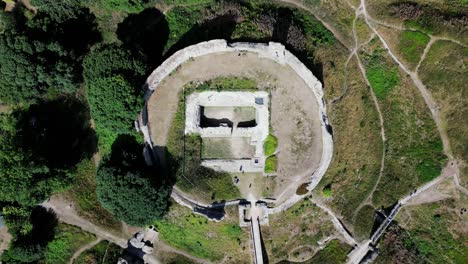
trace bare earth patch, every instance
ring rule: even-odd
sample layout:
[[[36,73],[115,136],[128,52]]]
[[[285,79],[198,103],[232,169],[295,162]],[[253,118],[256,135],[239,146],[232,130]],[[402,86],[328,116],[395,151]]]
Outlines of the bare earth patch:
[[[10,241],[11,241],[12,237],[8,232],[8,228],[5,226],[4,226],[0,228],[0,256],[2,255],[3,251],[8,249]]]

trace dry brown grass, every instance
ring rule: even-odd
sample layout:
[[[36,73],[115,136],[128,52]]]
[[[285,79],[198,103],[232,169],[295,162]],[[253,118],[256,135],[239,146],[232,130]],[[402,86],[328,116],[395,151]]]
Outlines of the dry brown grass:
[[[358,68],[354,58],[348,66],[348,92],[340,101],[329,106],[329,117],[334,130],[334,158],[316,193],[322,196],[321,189],[330,183],[333,194],[328,203],[333,207],[336,212],[342,215],[346,223],[352,223],[352,218],[354,211],[363,200],[368,196],[379,176],[380,163],[382,152],[382,144],[378,114],[371,98],[370,93]]]
[[[466,67],[468,54],[468,49],[449,41],[437,41],[433,45],[428,53],[419,70],[419,74],[422,80],[425,84],[439,106],[442,119],[445,120],[445,126],[450,142],[452,151],[455,157],[462,161],[460,177],[462,186],[468,186],[468,170],[466,166],[468,162],[468,145],[467,141],[468,135],[468,124],[465,119],[468,115],[468,107],[466,103],[468,100],[468,93],[466,88],[466,84],[468,80]]]

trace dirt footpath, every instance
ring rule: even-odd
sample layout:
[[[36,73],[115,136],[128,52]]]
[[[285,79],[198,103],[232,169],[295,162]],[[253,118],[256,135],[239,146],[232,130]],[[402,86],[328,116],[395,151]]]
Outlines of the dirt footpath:
[[[322,151],[322,140],[317,101],[313,93],[304,82],[289,66],[281,65],[271,60],[259,57],[253,53],[247,53],[241,54],[234,52],[230,53],[218,53],[202,56],[189,61],[184,64],[175,72],[166,78],[155,91],[148,102],[149,121],[153,142],[158,146],[165,146],[170,127],[177,108],[178,94],[184,86],[191,81],[198,81],[207,80],[221,76],[235,76],[251,78],[257,80],[260,88],[271,88],[271,125],[275,134],[279,140],[278,156],[279,160],[277,182],[277,196],[281,194],[281,198],[286,197],[295,192],[297,187],[308,179],[319,164]]]
[[[8,232],[8,228],[5,226],[4,226],[0,228],[0,256],[2,255],[3,251],[8,249],[10,241],[11,241],[12,237]]]

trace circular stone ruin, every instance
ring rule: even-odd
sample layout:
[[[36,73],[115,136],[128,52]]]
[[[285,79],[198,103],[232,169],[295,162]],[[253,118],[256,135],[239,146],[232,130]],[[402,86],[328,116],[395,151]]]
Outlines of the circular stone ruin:
[[[228,43],[224,40],[211,40],[187,47],[178,51],[160,65],[147,79],[146,104],[136,123],[136,128],[143,133],[147,146],[153,150],[163,149],[166,143],[170,128],[177,109],[180,91],[188,84],[195,81],[201,82],[220,77],[242,77],[256,80],[259,91],[269,90],[270,112],[269,124],[278,140],[278,147],[276,153],[278,160],[277,172],[274,176],[275,192],[271,194],[278,204],[298,197],[296,190],[303,184],[307,183],[307,189],[311,190],[317,185],[331,162],[333,145],[331,131],[326,114],[326,107],[321,84],[311,71],[281,44],[272,42],[268,43]],[[158,158],[163,160],[165,155],[159,154]]]

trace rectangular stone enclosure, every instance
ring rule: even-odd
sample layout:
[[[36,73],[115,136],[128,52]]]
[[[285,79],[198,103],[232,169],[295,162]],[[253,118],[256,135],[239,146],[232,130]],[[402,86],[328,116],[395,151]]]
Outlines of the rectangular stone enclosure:
[[[202,139],[202,165],[219,171],[236,172],[242,171],[249,172],[264,172],[265,157],[263,147],[264,142],[269,133],[269,97],[267,92],[222,92],[208,91],[192,93],[186,99],[186,119],[185,134],[199,134]]]

